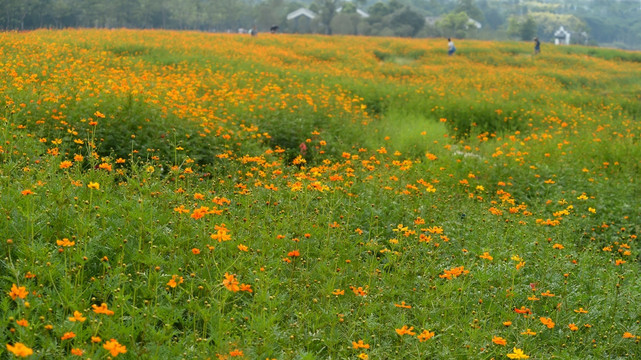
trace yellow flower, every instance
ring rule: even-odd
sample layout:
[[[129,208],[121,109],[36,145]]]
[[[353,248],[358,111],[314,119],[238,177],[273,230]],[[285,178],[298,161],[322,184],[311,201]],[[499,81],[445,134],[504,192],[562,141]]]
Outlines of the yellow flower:
[[[517,348],[513,348],[513,353],[508,353],[507,356],[508,358],[513,359],[528,359],[529,357],[528,355],[524,354],[522,350]]]
[[[15,356],[20,357],[25,357],[29,356],[33,354],[33,350],[30,348],[19,342],[12,345],[7,344],[6,346],[8,351],[14,354]]]
[[[90,189],[97,190],[99,190],[100,186],[100,184],[96,182],[88,182],[90,183],[86,186]]]
[[[505,346],[507,343],[506,339],[505,339],[501,337],[495,336],[492,338],[492,342],[498,345]]]

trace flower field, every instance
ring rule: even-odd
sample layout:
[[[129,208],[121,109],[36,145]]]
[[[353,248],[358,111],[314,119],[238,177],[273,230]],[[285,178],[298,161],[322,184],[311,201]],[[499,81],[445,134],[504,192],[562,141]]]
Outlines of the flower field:
[[[641,53],[596,48],[544,46],[535,58],[530,44],[457,40],[457,56],[447,57],[445,40],[261,34],[257,36],[140,30],[41,30],[0,35],[0,358],[177,359],[516,359],[633,358],[641,356],[641,289],[640,268],[641,198]]]

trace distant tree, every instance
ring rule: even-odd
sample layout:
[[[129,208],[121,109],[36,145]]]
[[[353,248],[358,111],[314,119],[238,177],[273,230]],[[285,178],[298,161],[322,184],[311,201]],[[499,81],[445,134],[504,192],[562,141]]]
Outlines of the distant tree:
[[[387,6],[387,5],[379,1],[373,5],[369,8],[370,20],[370,22],[376,22],[380,21],[383,17],[391,13],[390,9]]]
[[[326,34],[331,35],[332,33],[331,24],[332,18],[336,15],[338,7],[342,4],[340,0],[315,0],[315,4],[317,4],[320,17],[320,22],[324,29]]]
[[[482,23],[485,19],[483,12],[476,6],[474,0],[458,0],[457,4],[454,10],[455,13],[465,12],[468,16]]]
[[[528,40],[532,40],[537,34],[537,26],[536,22],[532,16],[527,16],[525,20],[521,24],[519,29],[519,33],[521,40],[527,41]]]
[[[469,17],[465,12],[454,13],[449,13],[436,23],[437,28],[441,31],[441,33],[444,37],[448,37],[465,38],[467,34],[468,27]]]
[[[409,8],[409,6],[407,6],[400,11],[395,12],[391,20],[391,25],[398,30],[396,35],[406,37],[411,37],[415,36],[418,32],[424,26],[425,22],[425,18]]]
[[[354,3],[350,2],[346,2],[342,7],[341,13],[344,14],[353,14],[357,13],[357,7]]]
[[[355,11],[352,13],[345,13],[344,10],[337,14],[336,14],[330,23],[333,34],[358,35],[358,25],[360,20],[360,16]]]
[[[260,29],[267,29],[275,25],[281,25],[287,13],[286,4],[284,0],[268,0],[255,6],[254,10],[254,14],[256,21],[256,25]]]

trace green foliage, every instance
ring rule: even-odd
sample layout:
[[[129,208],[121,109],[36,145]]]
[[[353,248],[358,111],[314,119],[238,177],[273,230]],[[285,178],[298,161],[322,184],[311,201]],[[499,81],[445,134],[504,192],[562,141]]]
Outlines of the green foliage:
[[[468,25],[469,17],[466,13],[462,12],[457,13],[450,13],[437,22],[437,26],[445,37],[465,38],[469,27]]]

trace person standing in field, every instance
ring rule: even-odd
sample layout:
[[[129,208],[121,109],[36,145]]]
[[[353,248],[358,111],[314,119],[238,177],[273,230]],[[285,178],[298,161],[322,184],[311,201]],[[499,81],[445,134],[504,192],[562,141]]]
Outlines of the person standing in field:
[[[540,53],[540,42],[537,36],[536,38],[535,36],[534,40],[535,44],[534,49],[534,55],[536,55]]]
[[[448,55],[451,56],[455,53],[456,49],[454,43],[451,39],[452,38],[448,38]]]

